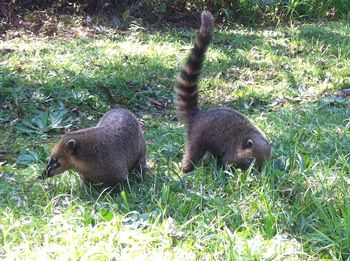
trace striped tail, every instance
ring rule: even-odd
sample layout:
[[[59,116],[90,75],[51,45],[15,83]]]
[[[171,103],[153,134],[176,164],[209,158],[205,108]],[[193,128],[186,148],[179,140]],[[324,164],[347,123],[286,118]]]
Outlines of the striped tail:
[[[180,121],[188,126],[190,123],[193,116],[197,113],[198,109],[198,85],[197,87],[198,80],[207,49],[211,41],[213,33],[214,27],[214,19],[211,13],[207,11],[203,11],[201,15],[201,24],[199,34],[196,42],[185,64],[184,64],[180,74],[178,78],[178,81],[174,88],[177,95],[176,101],[177,115]]]

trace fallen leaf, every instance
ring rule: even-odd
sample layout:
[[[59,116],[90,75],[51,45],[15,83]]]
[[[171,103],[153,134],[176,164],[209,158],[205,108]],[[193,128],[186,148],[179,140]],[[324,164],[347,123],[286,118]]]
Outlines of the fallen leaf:
[[[179,239],[185,238],[184,237],[184,232],[180,231],[178,231],[175,221],[172,217],[169,217],[166,221],[164,225],[164,231],[166,235]]]

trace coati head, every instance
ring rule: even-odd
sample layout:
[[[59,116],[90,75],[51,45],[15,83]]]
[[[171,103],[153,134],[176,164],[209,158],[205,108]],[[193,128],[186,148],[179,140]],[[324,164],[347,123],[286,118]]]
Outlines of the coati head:
[[[235,156],[234,163],[237,166],[241,168],[248,168],[253,161],[257,169],[261,171],[263,164],[266,160],[270,159],[272,150],[272,143],[261,133],[255,133],[252,135],[250,135],[244,139],[242,139],[242,143],[239,148]]]
[[[71,168],[71,158],[72,156],[75,152],[77,144],[75,139],[70,138],[70,139],[63,137],[54,147],[51,153],[51,155],[48,163],[46,168],[42,173],[42,174],[38,176],[38,179],[45,179],[61,173]]]

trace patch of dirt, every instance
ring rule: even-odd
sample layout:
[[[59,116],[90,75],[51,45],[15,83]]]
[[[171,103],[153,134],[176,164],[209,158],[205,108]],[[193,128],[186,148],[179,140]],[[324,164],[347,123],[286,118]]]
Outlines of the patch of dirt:
[[[125,34],[128,32],[113,26],[106,18],[104,20],[100,19],[97,23],[91,16],[56,15],[51,15],[44,11],[35,11],[24,15],[17,15],[11,19],[11,23],[0,22],[0,39],[7,40],[17,38],[27,38],[29,39],[37,37],[45,38],[46,37],[50,38],[51,37],[71,39],[71,38],[84,36],[87,37],[92,37],[108,33],[108,35]]]
[[[125,22],[121,13],[115,10],[107,12],[109,14],[99,14],[95,16],[91,16],[86,14],[80,15],[75,15],[59,14],[46,11],[16,12],[9,10],[3,10],[5,7],[0,4],[0,39],[26,38],[43,37],[53,37],[66,38],[70,39],[79,36],[86,36],[91,37],[103,34],[113,35],[118,34],[128,34],[130,31],[128,27],[132,24],[132,21],[139,21],[141,25],[149,22],[153,29],[161,29],[170,25],[177,27],[188,28],[196,27],[200,24],[199,18],[199,14],[195,15],[191,13],[183,13],[177,12],[177,15],[160,17],[156,16],[154,21],[147,16],[140,18],[130,16]]]

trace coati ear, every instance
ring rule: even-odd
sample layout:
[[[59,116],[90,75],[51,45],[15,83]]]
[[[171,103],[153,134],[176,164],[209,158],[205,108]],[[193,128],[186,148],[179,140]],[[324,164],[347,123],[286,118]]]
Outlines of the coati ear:
[[[254,141],[252,139],[248,139],[245,143],[243,147],[245,149],[252,149],[254,146]]]
[[[65,145],[67,149],[71,151],[73,153],[75,151],[76,147],[76,140],[74,139],[69,139],[66,143]]]

